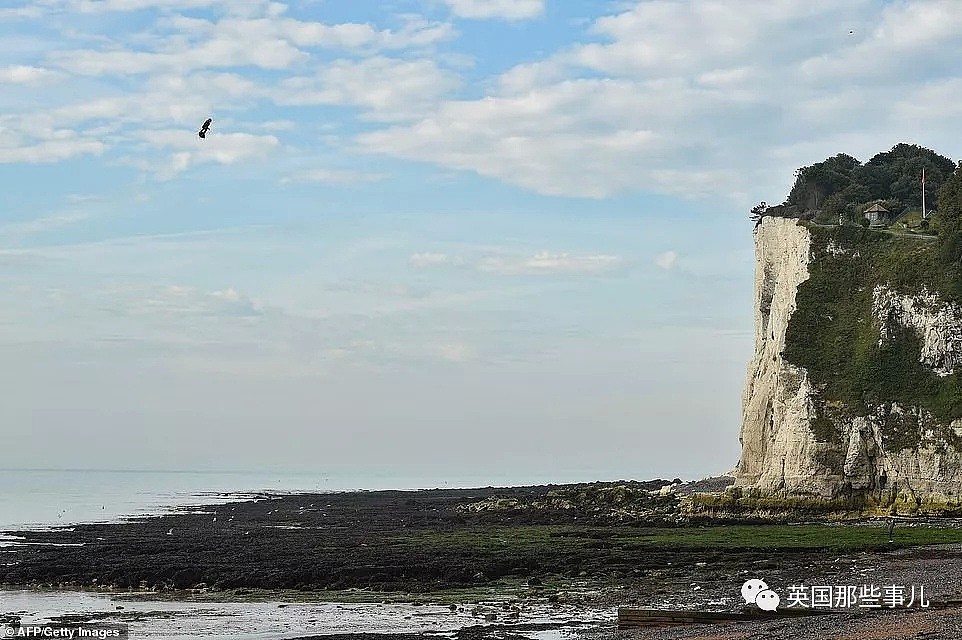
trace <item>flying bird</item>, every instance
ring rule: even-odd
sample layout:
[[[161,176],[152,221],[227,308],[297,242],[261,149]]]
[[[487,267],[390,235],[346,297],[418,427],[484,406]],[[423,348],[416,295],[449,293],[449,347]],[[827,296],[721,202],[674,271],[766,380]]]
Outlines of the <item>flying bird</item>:
[[[208,118],[203,124],[198,134],[201,139],[205,138],[208,131],[212,122],[212,118]]]

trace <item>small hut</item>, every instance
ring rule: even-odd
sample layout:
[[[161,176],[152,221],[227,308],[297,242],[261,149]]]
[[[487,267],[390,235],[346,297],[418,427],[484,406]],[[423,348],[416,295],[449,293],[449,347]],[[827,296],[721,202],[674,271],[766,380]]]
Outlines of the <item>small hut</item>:
[[[870,226],[875,228],[888,226],[891,221],[891,216],[889,211],[879,203],[877,202],[865,209],[864,214],[869,221]]]

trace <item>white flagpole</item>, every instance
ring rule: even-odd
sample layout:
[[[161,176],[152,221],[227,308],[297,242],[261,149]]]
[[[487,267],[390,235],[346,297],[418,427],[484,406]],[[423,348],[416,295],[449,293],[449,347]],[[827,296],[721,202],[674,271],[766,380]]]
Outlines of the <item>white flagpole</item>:
[[[922,220],[926,219],[927,215],[925,204],[925,185],[924,166],[922,169]]]

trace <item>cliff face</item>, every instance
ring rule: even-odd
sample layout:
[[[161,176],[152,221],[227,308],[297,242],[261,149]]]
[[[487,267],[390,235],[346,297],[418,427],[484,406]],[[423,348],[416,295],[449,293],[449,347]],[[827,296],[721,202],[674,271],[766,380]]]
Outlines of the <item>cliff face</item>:
[[[742,454],[736,472],[736,484],[762,495],[802,495],[824,500],[860,498],[867,506],[905,506],[908,511],[925,504],[957,505],[962,491],[962,365],[962,308],[928,289],[924,280],[906,283],[905,270],[890,266],[895,259],[911,264],[924,260],[932,241],[916,238],[901,239],[868,231],[811,227],[790,219],[765,217],[755,232],[755,347],[743,399]]]

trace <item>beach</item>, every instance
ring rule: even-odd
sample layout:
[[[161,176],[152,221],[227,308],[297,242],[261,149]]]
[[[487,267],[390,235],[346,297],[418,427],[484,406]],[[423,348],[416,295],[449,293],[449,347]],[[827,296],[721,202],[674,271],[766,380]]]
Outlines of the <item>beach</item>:
[[[410,636],[474,638],[641,637],[697,637],[701,626],[619,631],[616,624],[618,607],[736,611],[744,607],[738,591],[745,578],[759,577],[784,595],[793,584],[858,585],[866,582],[923,586],[933,607],[870,611],[851,607],[832,616],[711,626],[712,633],[760,633],[789,628],[821,628],[820,636],[896,624],[955,624],[956,610],[948,607],[962,580],[962,531],[942,525],[900,524],[890,546],[884,522],[781,524],[693,523],[679,512],[672,482],[664,481],[413,491],[377,491],[253,496],[238,502],[191,507],[128,521],[6,533],[8,544],[0,549],[0,609],[4,622],[61,618],[127,623],[133,637],[194,637],[257,638]]]

